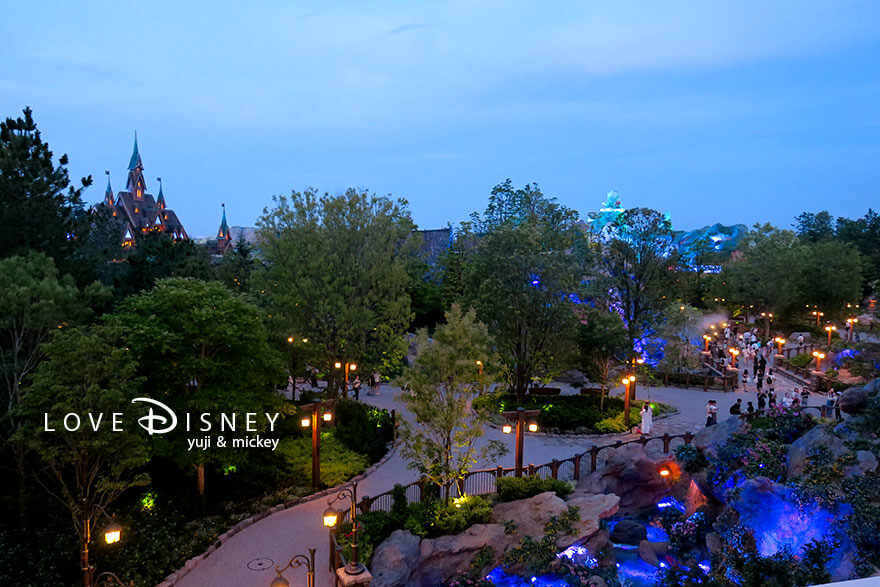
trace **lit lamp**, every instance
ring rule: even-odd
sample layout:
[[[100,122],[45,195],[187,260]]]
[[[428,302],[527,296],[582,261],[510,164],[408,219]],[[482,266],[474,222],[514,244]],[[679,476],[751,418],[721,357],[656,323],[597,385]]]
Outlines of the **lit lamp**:
[[[344,397],[347,396],[349,377],[350,372],[357,371],[357,364],[353,363],[345,362],[344,367],[342,361],[337,361],[333,364],[335,369],[343,369],[344,382],[343,395]]]
[[[631,399],[630,388],[630,384],[635,382],[635,376],[629,376],[622,379],[622,383],[625,387],[624,402],[625,403],[624,410],[624,423],[628,430],[631,426],[630,413],[630,405]]]
[[[320,440],[321,436],[320,431],[322,421],[329,424],[332,420],[333,416],[331,410],[335,400],[325,400],[315,399],[313,402],[299,407],[303,414],[301,418],[301,426],[304,428],[312,427],[312,481],[313,487],[318,488],[320,485]]]
[[[731,348],[730,347],[729,352],[731,356],[731,367],[735,369],[736,369],[736,359],[740,352],[737,348]]]
[[[707,335],[703,335],[705,346],[704,351],[707,352],[709,351],[709,343],[712,337],[711,337]]]
[[[332,529],[336,527],[339,515],[338,511],[332,507],[328,507],[325,511],[323,515],[323,524],[324,526]]]
[[[122,527],[113,519],[109,525],[104,529],[104,539],[106,544],[113,544],[119,542],[121,538]]]
[[[848,325],[848,341],[852,341],[853,337],[854,325],[859,322],[857,318],[848,318],[846,321]]]
[[[502,412],[502,415],[509,421],[502,428],[502,432],[506,434],[513,432],[513,425],[509,422],[515,422],[516,429],[515,446],[515,477],[522,477],[523,461],[523,445],[524,433],[526,429],[531,432],[537,432],[538,426],[536,422],[532,421],[527,423],[527,419],[539,416],[541,410],[526,410],[522,407],[519,407],[515,410]]]
[[[829,325],[824,328],[828,334],[828,343],[827,343],[830,347],[832,332],[837,331],[837,327],[833,325]]]
[[[350,520],[352,525],[351,540],[351,556],[349,561],[345,568],[345,573],[349,575],[357,575],[363,573],[366,569],[358,560],[358,552],[357,537],[358,533],[357,512],[357,487],[358,483],[354,482],[350,487],[345,488],[334,498],[328,504],[328,509],[324,511],[323,520],[324,525],[334,532],[336,524],[339,518],[339,513],[332,508],[332,504],[339,500],[346,498],[350,498]],[[331,533],[331,555],[332,553],[332,535]]]
[[[474,363],[477,365],[479,372],[479,376],[482,377],[483,371],[483,362],[480,360],[478,360]]]
[[[818,351],[813,351],[812,355],[816,360],[816,371],[820,371],[821,360],[825,358],[825,354]]]
[[[773,341],[776,342],[778,346],[778,354],[782,355],[782,349],[786,342],[785,338],[777,337]]]
[[[816,325],[818,328],[820,321],[821,317],[823,317],[824,313],[817,310],[812,312],[812,313],[816,318]]]
[[[293,556],[284,568],[277,566],[275,568],[277,575],[270,583],[270,587],[290,587],[290,582],[282,576],[286,570],[302,566],[306,566],[307,576],[306,587],[315,587],[315,561],[314,561],[316,549],[310,547],[308,556],[300,554]]]
[[[291,335],[289,338],[288,336],[288,340],[287,338],[288,343],[293,343],[294,339]]]

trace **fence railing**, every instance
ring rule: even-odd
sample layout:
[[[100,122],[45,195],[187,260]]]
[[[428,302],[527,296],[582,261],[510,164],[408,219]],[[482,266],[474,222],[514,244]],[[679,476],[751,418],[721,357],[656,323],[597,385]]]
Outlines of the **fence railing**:
[[[599,455],[604,451],[612,451],[623,446],[636,443],[646,446],[650,443],[662,442],[664,454],[669,454],[674,440],[680,440],[685,444],[690,444],[694,438],[690,432],[678,435],[642,436],[636,439],[599,446],[593,445],[588,450],[566,459],[552,461],[540,465],[530,464],[523,469],[527,474],[567,481],[578,481],[583,471],[589,466],[589,472],[595,472],[599,466]],[[453,498],[465,495],[485,495],[497,492],[497,480],[515,474],[515,467],[499,467],[469,471],[462,479],[446,485],[442,489],[443,495]],[[436,493],[437,487],[425,477],[403,487],[407,503],[419,503]],[[390,511],[393,504],[393,494],[395,489],[373,497],[364,496],[357,505],[359,512],[378,511]]]

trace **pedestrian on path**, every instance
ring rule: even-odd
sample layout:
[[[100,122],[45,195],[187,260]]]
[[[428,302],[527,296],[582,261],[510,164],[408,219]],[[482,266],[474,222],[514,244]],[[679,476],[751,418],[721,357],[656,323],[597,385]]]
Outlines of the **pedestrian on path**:
[[[642,435],[648,435],[652,432],[653,426],[653,411],[649,401],[645,401],[641,411],[641,421],[640,430]]]
[[[768,393],[768,407],[772,409],[776,407],[777,400],[775,392],[771,389]]]
[[[707,418],[706,423],[706,427],[708,427],[717,424],[717,404],[715,400],[709,400],[706,407]]]
[[[352,389],[353,391],[355,400],[359,402],[359,397],[361,386],[362,385],[358,375],[356,376],[354,381],[352,385]]]
[[[763,391],[758,393],[757,400],[758,412],[761,413],[763,412],[766,406],[767,396]]]
[[[774,370],[770,369],[767,376],[766,381],[768,386],[768,390],[772,395],[775,391],[775,379],[773,376],[773,371]]]
[[[742,415],[742,398],[738,398],[734,404],[730,406],[729,413],[732,415]]]
[[[810,394],[808,388],[804,387],[800,394],[801,400],[801,404],[804,408],[808,406]],[[795,388],[795,392],[797,392],[797,388]]]

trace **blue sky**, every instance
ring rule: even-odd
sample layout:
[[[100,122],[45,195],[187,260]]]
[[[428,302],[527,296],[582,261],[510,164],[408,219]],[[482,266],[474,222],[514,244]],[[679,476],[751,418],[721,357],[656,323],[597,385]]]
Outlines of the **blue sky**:
[[[106,169],[111,170],[114,190],[122,187],[136,129],[150,190],[161,175],[167,199],[193,237],[215,233],[222,201],[227,204],[230,225],[252,225],[272,196],[309,186],[334,193],[352,186],[408,198],[415,221],[426,229],[456,222],[484,206],[491,187],[510,176],[516,184],[537,181],[545,192],[584,214],[599,207],[607,190],[617,189],[625,206],[647,206],[671,213],[674,227],[689,230],[706,224],[767,221],[787,227],[799,211],[829,209],[834,215],[861,216],[869,206],[880,207],[880,3],[867,1],[607,2],[120,2],[6,3],[0,93],[0,116],[15,116],[28,104],[55,153],[68,152],[72,176],[93,175],[97,183],[85,194],[89,203],[102,199]]]

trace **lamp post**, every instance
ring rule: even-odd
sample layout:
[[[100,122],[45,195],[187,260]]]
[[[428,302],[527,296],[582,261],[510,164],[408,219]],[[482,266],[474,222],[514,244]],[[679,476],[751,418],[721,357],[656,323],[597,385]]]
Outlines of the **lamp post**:
[[[782,356],[782,349],[786,342],[785,338],[777,337],[773,339],[775,343],[776,342],[778,346],[778,354]]]
[[[475,363],[478,368],[478,370],[480,378],[482,378],[483,372],[483,363],[481,360],[477,360]]]
[[[816,360],[816,371],[820,371],[821,361],[821,360],[825,358],[825,354],[818,351],[813,351],[812,355]]]
[[[812,312],[812,313],[816,318],[816,326],[818,327],[820,324],[820,320],[824,315],[824,313],[817,310]]]
[[[515,477],[522,477],[523,461],[523,445],[524,433],[527,425],[529,432],[536,432],[538,429],[537,423],[533,422],[526,423],[526,419],[535,417],[540,414],[540,410],[526,410],[522,407],[519,407],[515,410],[502,412],[502,415],[510,422],[515,422],[516,427],[515,431],[516,435],[515,442]],[[502,432],[509,435],[513,430],[510,423],[505,423],[502,428]]]
[[[91,518],[89,510],[86,507],[85,500],[83,500],[83,532],[81,548],[81,568],[83,575],[83,581],[84,587],[94,587],[98,585],[103,577],[114,581],[119,585],[126,586],[115,574],[108,572],[103,572],[95,577],[96,566],[90,564],[89,557],[89,544],[91,540]],[[120,541],[122,532],[122,528],[115,520],[115,518],[111,518],[111,522],[103,531],[103,536],[106,544],[113,544]]]
[[[344,362],[344,378],[343,397],[347,397],[348,386],[349,376],[350,372],[357,371],[357,364],[348,362]],[[339,361],[334,363],[334,369],[343,369],[343,362]]]
[[[625,388],[624,400],[625,404],[624,409],[624,423],[628,430],[631,427],[630,410],[630,405],[631,401],[630,396],[630,385],[635,383],[635,376],[627,376],[622,379],[622,383]]]
[[[315,587],[315,555],[316,549],[310,547],[308,556],[301,554],[294,555],[283,569],[279,566],[275,567],[277,575],[270,583],[270,587],[290,587],[288,580],[283,577],[283,573],[288,569],[306,566],[307,578],[306,587]]]
[[[853,339],[853,333],[856,323],[858,323],[858,319],[850,317],[846,320],[848,327],[848,340],[850,343]]]
[[[332,420],[332,413],[330,410],[334,404],[334,400],[325,400],[315,399],[311,404],[307,404],[300,407],[303,413],[301,420],[301,427],[306,428],[311,427],[312,431],[312,485],[317,489],[320,485],[320,429],[322,421],[329,424]]]
[[[824,329],[826,330],[828,338],[827,339],[827,345],[830,346],[831,344],[831,340],[832,332],[836,331],[837,327],[833,325],[827,325]]]
[[[708,335],[703,335],[704,343],[705,343],[704,352],[708,352],[709,350],[709,343],[712,337]]]
[[[737,349],[733,347],[729,348],[729,353],[731,357],[731,366],[732,368],[737,369],[736,365],[736,361],[737,357],[740,353],[741,352]]]
[[[332,504],[341,499],[349,497],[351,501],[350,510],[350,515],[352,527],[351,558],[345,568],[346,575],[357,575],[365,572],[365,567],[358,562],[357,539],[358,530],[357,525],[357,487],[358,483],[354,482],[350,487],[344,489],[334,498],[328,502],[328,509],[324,511],[323,522],[326,527],[333,529],[335,528],[339,517],[339,512],[332,507]]]

